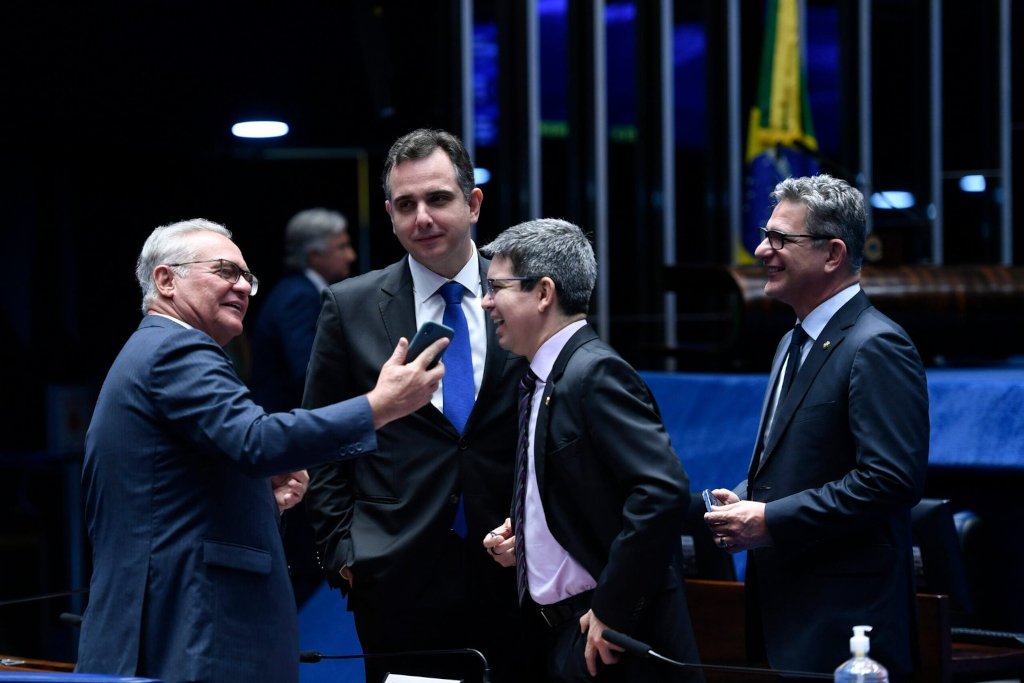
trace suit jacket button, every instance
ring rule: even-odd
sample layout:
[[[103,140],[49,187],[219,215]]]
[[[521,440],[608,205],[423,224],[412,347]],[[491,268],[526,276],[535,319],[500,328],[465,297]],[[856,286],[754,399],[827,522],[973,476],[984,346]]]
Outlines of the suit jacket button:
[[[453,506],[457,505],[459,501],[459,496],[456,494],[452,494],[449,499],[450,504]]]
[[[459,442],[458,443],[458,449],[461,450],[465,450],[468,448],[468,444],[464,438],[460,438]]]

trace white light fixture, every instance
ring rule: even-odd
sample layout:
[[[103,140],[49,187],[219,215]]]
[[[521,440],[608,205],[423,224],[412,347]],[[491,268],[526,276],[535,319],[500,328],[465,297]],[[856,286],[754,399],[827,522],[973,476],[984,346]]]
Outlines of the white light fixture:
[[[287,124],[281,121],[265,120],[256,120],[254,121],[246,121],[235,123],[231,129],[234,136],[244,138],[271,138],[284,136],[289,132],[289,128]]]
[[[474,169],[474,173],[475,185],[480,186],[486,184],[491,178],[491,173],[488,168],[476,167]]]
[[[915,197],[911,192],[903,191],[884,191],[874,193],[871,197],[871,206],[878,209],[909,209],[915,205]]]
[[[960,189],[964,192],[971,193],[975,193],[984,192],[986,189],[986,180],[984,176],[975,174],[976,175],[966,175],[960,178],[959,185]]]

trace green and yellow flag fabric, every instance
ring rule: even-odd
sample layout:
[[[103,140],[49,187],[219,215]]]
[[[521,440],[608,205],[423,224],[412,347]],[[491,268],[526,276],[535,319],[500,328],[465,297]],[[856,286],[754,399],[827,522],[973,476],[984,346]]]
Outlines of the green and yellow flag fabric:
[[[736,250],[738,264],[754,263],[753,253],[760,241],[758,229],[764,225],[771,213],[769,195],[778,181],[791,176],[813,175],[820,171],[814,154],[818,148],[813,128],[809,103],[804,53],[801,47],[800,14],[797,0],[766,0],[766,25],[757,100],[751,111],[746,155],[747,173],[744,202],[744,217],[740,240]]]

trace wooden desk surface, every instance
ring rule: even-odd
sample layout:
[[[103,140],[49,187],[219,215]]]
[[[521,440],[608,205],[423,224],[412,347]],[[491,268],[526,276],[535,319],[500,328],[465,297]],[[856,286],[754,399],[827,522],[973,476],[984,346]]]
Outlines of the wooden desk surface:
[[[0,654],[0,672],[5,671],[37,671],[60,672],[72,672],[75,664],[66,662],[58,662],[34,659],[9,655],[4,655]]]

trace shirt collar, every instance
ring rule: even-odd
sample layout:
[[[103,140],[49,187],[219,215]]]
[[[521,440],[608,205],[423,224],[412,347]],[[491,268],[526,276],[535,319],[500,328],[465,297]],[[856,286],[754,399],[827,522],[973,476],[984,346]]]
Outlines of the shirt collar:
[[[329,283],[316,271],[308,267],[303,270],[306,277],[312,282],[319,292],[322,292],[329,287]]]
[[[187,323],[175,317],[163,313],[151,312],[147,315],[153,315],[165,318],[174,322],[188,329],[194,329],[194,327]]]
[[[542,382],[546,382],[559,355],[571,337],[581,328],[588,323],[585,319],[570,323],[554,334],[541,345],[530,364],[530,368]]]
[[[813,309],[800,324],[811,340],[816,340],[827,324],[839,309],[854,297],[861,289],[859,283],[855,283],[840,291]]]
[[[435,294],[439,288],[450,280],[435,273],[417,261],[410,255],[408,261],[413,283],[413,287],[417,303],[422,303],[431,296]],[[466,295],[476,298],[480,296],[480,284],[479,263],[475,243],[472,243],[472,253],[470,258],[456,276],[452,280],[458,282],[464,286],[467,291]]]

